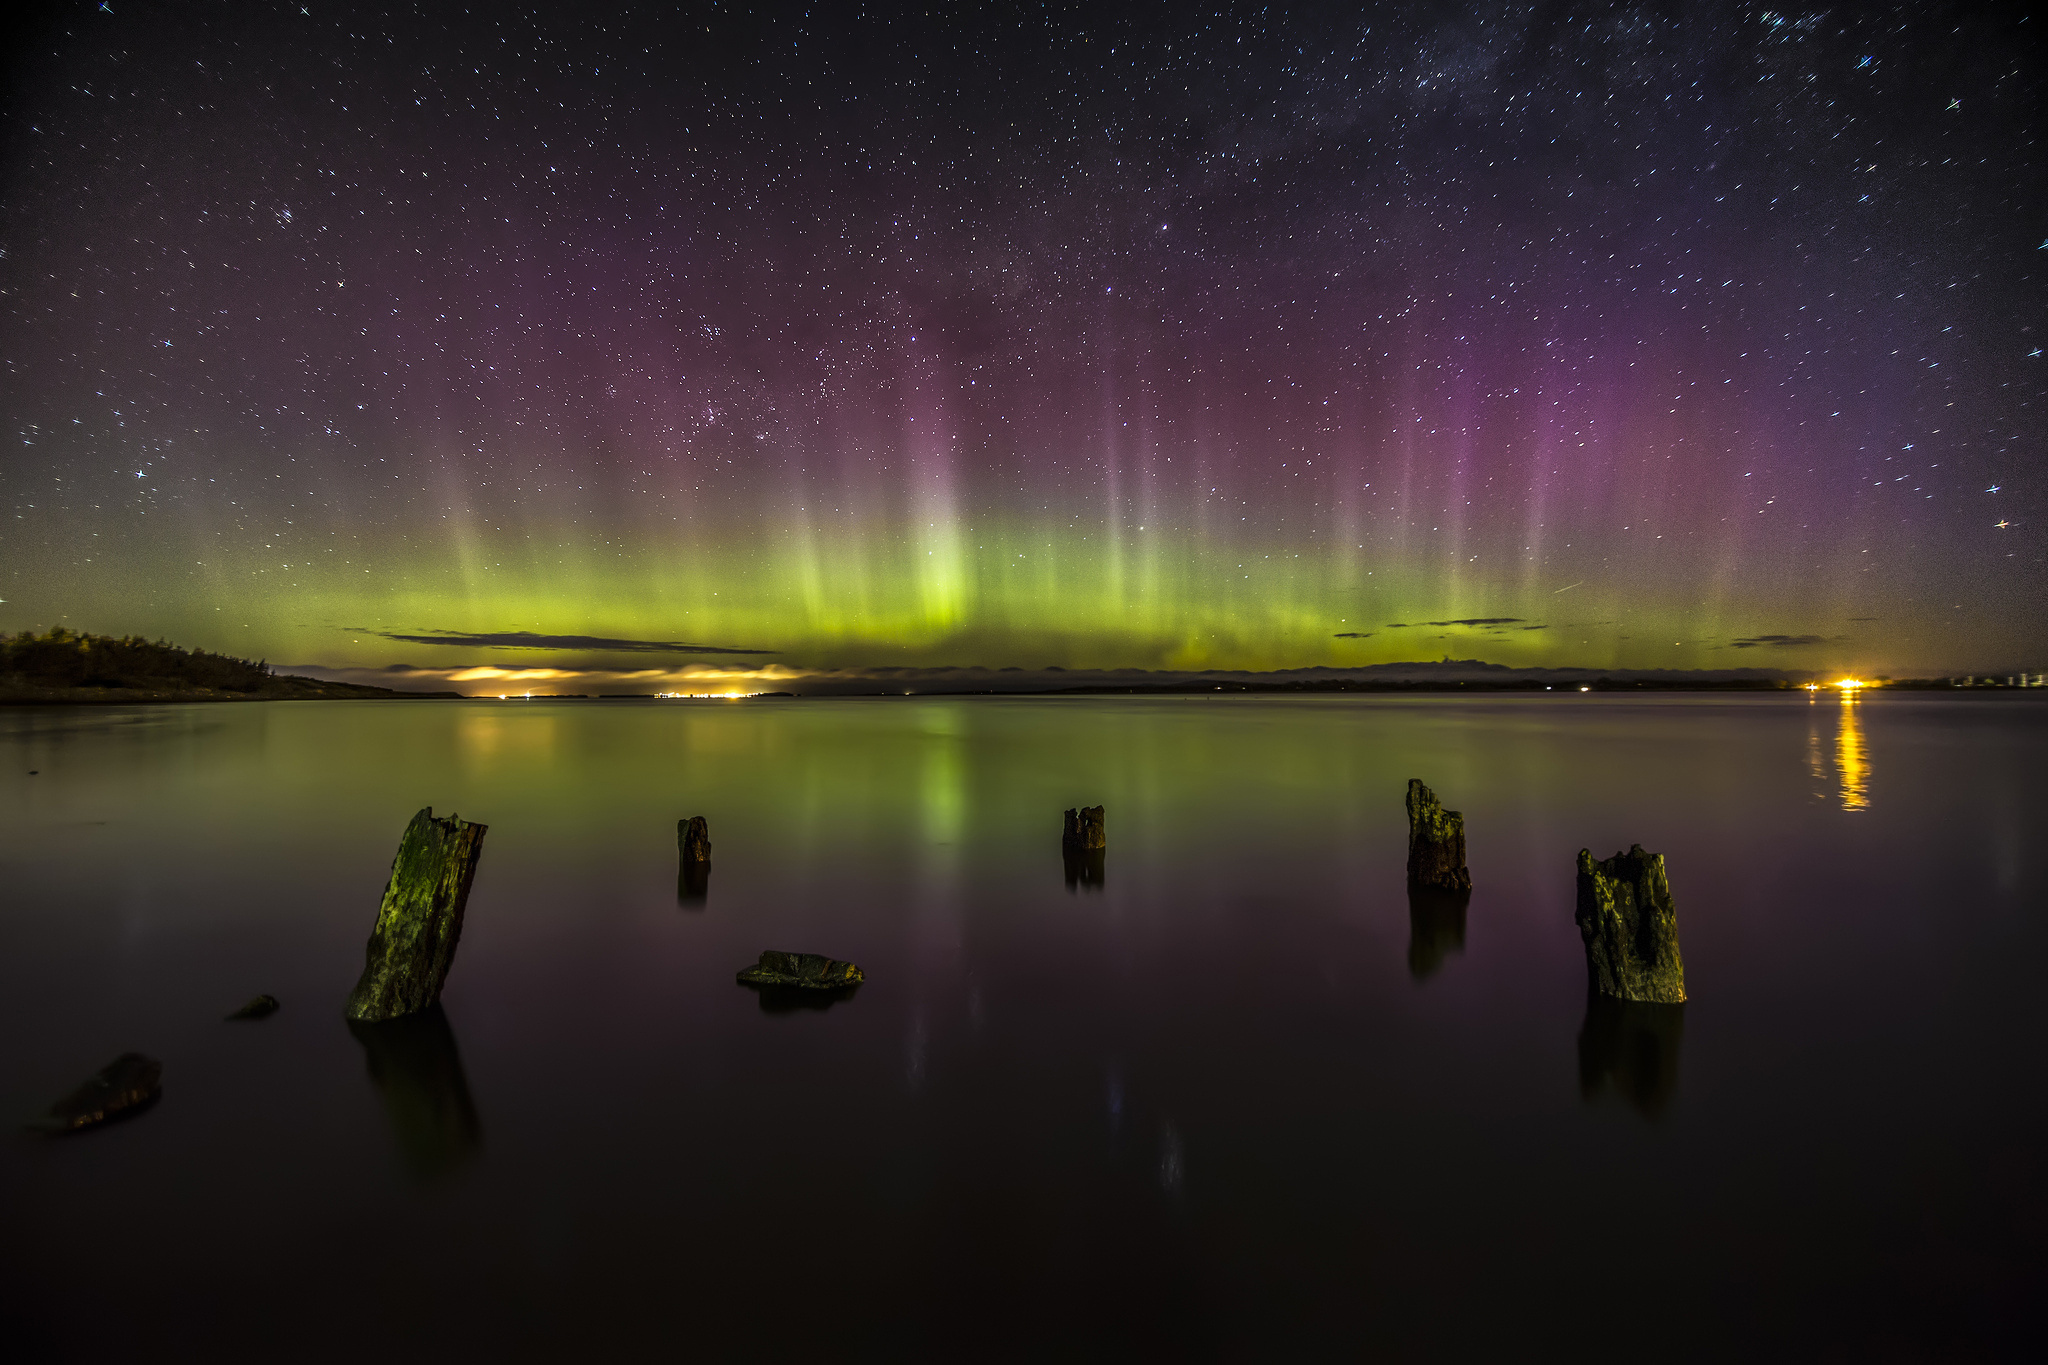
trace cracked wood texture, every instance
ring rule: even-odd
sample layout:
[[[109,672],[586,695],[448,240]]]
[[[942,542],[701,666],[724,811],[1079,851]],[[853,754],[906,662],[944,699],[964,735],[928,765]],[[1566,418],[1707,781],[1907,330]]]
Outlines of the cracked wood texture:
[[[1635,844],[1629,851],[1598,862],[1583,848],[1578,856],[1576,920],[1585,945],[1590,986],[1597,994],[1621,1000],[1677,1004],[1687,1000],[1675,913],[1663,855],[1651,855]]]
[[[465,907],[487,826],[455,818],[436,819],[430,807],[417,813],[403,834],[373,932],[367,945],[365,966],[344,1010],[347,1019],[372,1022],[404,1016],[429,1008],[438,1000],[459,941]]]
[[[1448,890],[1469,890],[1472,884],[1467,866],[1462,812],[1445,810],[1434,793],[1418,779],[1409,779],[1406,798],[1410,827],[1407,873],[1410,885]]]

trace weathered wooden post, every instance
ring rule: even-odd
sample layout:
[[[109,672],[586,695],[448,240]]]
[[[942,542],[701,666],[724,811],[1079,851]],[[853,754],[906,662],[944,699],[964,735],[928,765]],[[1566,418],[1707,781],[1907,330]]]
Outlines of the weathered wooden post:
[[[711,849],[707,818],[701,815],[679,820],[677,833],[679,859],[678,900],[685,903],[702,902],[707,899]]]
[[[1106,847],[1104,827],[1104,806],[1070,809],[1065,812],[1062,839],[1062,848],[1069,851],[1101,850]]]
[[[365,968],[350,996],[344,1015],[352,1021],[378,1022],[425,1010],[438,1000],[459,941],[466,903],[487,826],[453,817],[437,820],[429,807],[416,813],[402,837],[373,932],[367,944]]]
[[[678,822],[678,847],[681,860],[685,863],[709,863],[711,855],[711,843],[708,836],[708,820],[700,814]]]
[[[1635,844],[1629,851],[1598,862],[1583,848],[1578,856],[1576,920],[1584,942],[1591,991],[1620,1000],[1677,1004],[1687,1000],[1674,906],[1668,884],[1663,855],[1651,855]]]
[[[1471,880],[1467,866],[1462,812],[1445,810],[1434,793],[1418,779],[1409,779],[1406,801],[1410,830],[1407,870],[1410,885],[1451,890],[1470,890]]]

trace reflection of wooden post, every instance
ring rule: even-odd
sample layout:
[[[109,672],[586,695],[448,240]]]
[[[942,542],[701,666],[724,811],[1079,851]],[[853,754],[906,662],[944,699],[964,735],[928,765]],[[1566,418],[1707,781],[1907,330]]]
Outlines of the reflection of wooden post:
[[[1578,856],[1576,920],[1585,945],[1590,987],[1597,994],[1621,1000],[1679,1004],[1687,999],[1673,903],[1662,855],[1650,855],[1639,845],[1598,862],[1583,848]]]
[[[1064,814],[1062,845],[1067,851],[1082,851],[1106,848],[1104,825],[1104,807],[1098,806],[1067,810]]]
[[[1461,812],[1445,810],[1434,793],[1418,779],[1409,779],[1406,801],[1410,824],[1408,879],[1411,885],[1452,890],[1469,890],[1472,884],[1466,862],[1464,830]]]
[[[382,1099],[404,1158],[418,1175],[440,1175],[462,1164],[482,1146],[481,1124],[468,1088],[454,1033],[444,1011],[438,1005],[404,1018],[380,1023],[350,1023],[350,1031],[365,1050],[370,1076]]]
[[[425,1010],[437,1001],[457,947],[467,900],[487,826],[454,818],[435,819],[430,807],[417,813],[403,834],[373,932],[366,947],[366,964],[344,1011],[351,1021],[380,1021]]]
[[[1105,874],[1105,850],[1100,848],[1090,849],[1067,847],[1063,849],[1063,859],[1065,883],[1071,893],[1083,887],[1094,892],[1103,889]]]
[[[1676,1091],[1685,1010],[1682,1005],[1620,1000],[1589,992],[1586,1013],[1578,1039],[1581,1097],[1590,1102],[1609,1085],[1648,1118],[1658,1118]]]
[[[1471,892],[1421,886],[1411,883],[1408,889],[1410,912],[1411,936],[1408,951],[1408,962],[1412,976],[1420,982],[1436,971],[1450,952],[1462,953],[1465,945],[1466,914]]]

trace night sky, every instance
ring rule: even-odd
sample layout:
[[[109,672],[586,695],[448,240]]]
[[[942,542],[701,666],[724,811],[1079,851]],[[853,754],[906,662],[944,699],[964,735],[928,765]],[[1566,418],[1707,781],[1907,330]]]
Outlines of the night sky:
[[[1770,9],[1724,5],[738,7],[199,4],[57,5],[11,36],[0,147],[0,374],[12,454],[0,463],[0,627],[131,632],[358,677],[399,663],[480,691],[600,670],[658,680],[918,666],[1285,669],[1452,657],[1517,665],[1958,672],[2045,666],[2048,259],[2041,46],[2022,5]]]

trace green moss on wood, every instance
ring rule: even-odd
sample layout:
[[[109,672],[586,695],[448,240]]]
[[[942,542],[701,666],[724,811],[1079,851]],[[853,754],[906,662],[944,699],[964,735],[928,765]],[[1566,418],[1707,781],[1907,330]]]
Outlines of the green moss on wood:
[[[1418,779],[1409,779],[1406,800],[1410,831],[1407,869],[1410,885],[1448,890],[1470,890],[1472,882],[1467,867],[1462,812],[1445,810],[1434,793]]]
[[[1663,855],[1651,855],[1635,844],[1629,851],[1598,862],[1583,848],[1578,856],[1576,919],[1584,941],[1591,990],[1613,999],[1677,1004],[1687,1000],[1675,913]]]
[[[350,1020],[377,1021],[411,1014],[432,1006],[438,999],[459,940],[467,898],[487,826],[454,818],[436,819],[429,807],[417,813],[402,836],[376,924],[368,943],[364,969],[344,1012]]]

